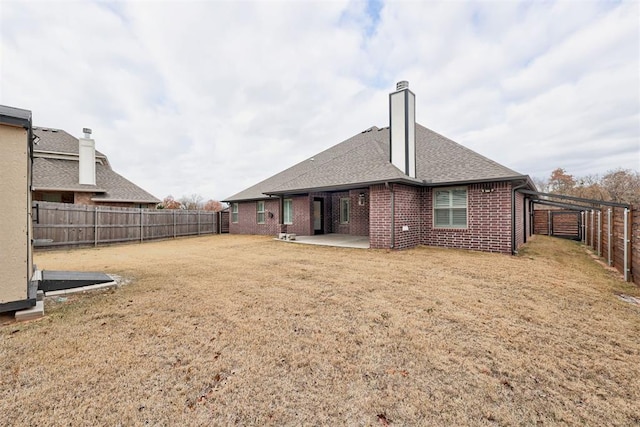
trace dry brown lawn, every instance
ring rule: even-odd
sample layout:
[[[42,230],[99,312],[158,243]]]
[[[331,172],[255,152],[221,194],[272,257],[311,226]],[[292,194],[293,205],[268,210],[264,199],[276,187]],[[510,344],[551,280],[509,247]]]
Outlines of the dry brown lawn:
[[[289,244],[262,237],[225,235],[92,249],[36,253],[39,268],[112,272],[133,280],[129,284],[110,291],[77,294],[64,301],[47,298],[45,319],[26,323],[3,322],[0,333],[0,425],[54,425],[393,425],[640,425],[640,307],[620,300],[616,294],[640,295],[637,289],[592,260],[579,244],[537,236],[518,257],[422,247],[407,251],[363,250]]]

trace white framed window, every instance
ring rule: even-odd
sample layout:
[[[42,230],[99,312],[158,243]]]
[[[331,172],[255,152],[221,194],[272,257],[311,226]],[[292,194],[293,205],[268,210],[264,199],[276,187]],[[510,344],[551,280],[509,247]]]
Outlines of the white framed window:
[[[467,209],[468,211],[467,198],[468,192],[466,187],[458,187],[454,188],[433,189],[434,223],[434,227],[439,228],[467,228]]]
[[[293,224],[293,203],[292,199],[284,199],[283,204],[283,224]]]
[[[237,223],[238,221],[238,203],[232,203],[231,210],[231,219],[232,223]]]
[[[265,222],[265,202],[263,201],[257,201],[257,223],[260,224],[264,224]]]
[[[340,201],[340,223],[343,224],[348,224],[350,219],[350,199],[348,198],[341,198]]]

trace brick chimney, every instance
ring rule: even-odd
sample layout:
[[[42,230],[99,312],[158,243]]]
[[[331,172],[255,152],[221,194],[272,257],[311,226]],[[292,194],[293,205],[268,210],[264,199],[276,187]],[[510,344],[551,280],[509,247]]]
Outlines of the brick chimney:
[[[92,130],[88,128],[83,128],[84,137],[79,139],[79,184],[96,185],[95,147],[95,141],[91,137]]]
[[[408,90],[408,81],[401,81],[397,83],[396,91],[389,95],[390,137],[390,162],[408,176],[415,178],[416,174],[415,126],[415,94]]]

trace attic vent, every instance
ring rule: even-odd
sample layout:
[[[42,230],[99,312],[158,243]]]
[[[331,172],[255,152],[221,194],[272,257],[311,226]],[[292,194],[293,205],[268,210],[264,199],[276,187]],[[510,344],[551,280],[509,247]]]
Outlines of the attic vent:
[[[45,128],[40,129],[45,132],[49,131],[49,129]]]
[[[373,131],[375,128],[375,126],[371,127],[367,129],[366,129],[360,133],[365,133]]]
[[[409,85],[409,82],[404,80],[402,81],[397,82],[396,89],[398,91],[405,89],[408,89]]]
[[[50,130],[54,133],[57,133],[59,131],[56,129],[52,129]]]

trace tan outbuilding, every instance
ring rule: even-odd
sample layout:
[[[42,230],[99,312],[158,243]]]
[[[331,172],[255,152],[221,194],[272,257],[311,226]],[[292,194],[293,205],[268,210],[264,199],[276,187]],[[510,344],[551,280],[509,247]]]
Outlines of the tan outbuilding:
[[[0,212],[0,312],[15,311],[36,306],[37,282],[33,281],[34,271],[32,258],[31,178],[33,133],[32,132],[31,111],[0,105],[0,198],[2,205]]]

